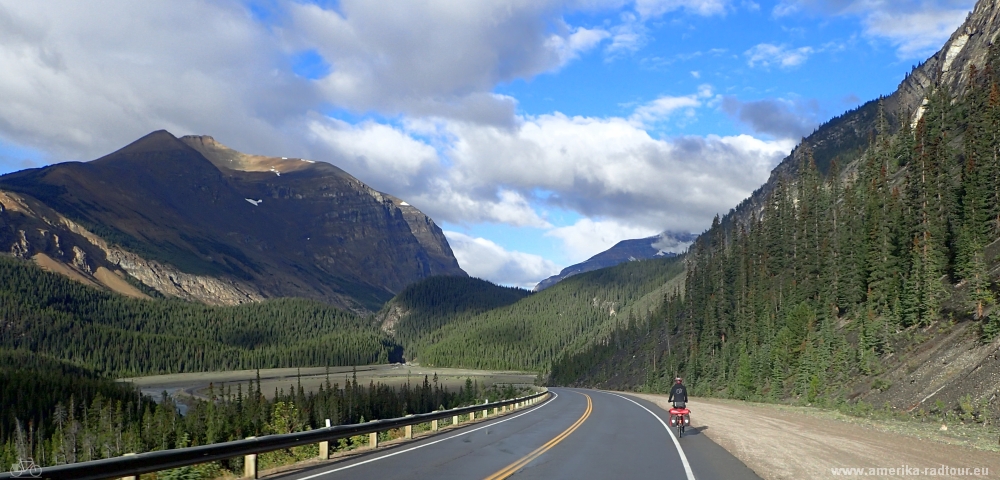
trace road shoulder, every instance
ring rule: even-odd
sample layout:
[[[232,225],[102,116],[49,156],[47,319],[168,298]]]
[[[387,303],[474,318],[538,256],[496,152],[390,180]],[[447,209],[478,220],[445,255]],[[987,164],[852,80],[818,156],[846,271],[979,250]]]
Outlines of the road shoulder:
[[[896,468],[939,469],[942,465],[952,468],[987,468],[993,476],[1000,474],[1000,459],[996,453],[876,430],[867,426],[802,413],[769,405],[710,399],[694,399],[688,404],[692,410],[692,425],[740,460],[763,479],[842,478],[846,475],[835,475],[834,468]],[[630,393],[630,395],[653,402],[665,410],[670,409],[665,396]],[[945,475],[937,478],[977,478],[971,475]],[[897,478],[916,477],[911,469],[910,475],[896,475]]]

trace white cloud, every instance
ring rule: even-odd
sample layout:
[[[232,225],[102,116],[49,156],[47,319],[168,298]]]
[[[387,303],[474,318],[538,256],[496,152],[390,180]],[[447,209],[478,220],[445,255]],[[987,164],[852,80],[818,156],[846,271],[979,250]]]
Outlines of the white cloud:
[[[601,29],[587,29],[579,26],[574,32],[568,36],[552,35],[546,43],[547,47],[557,52],[560,59],[560,67],[579,57],[580,53],[585,52],[593,48],[603,40],[607,38],[611,35],[608,31]]]
[[[412,121],[399,128],[371,123],[351,126],[335,120],[316,119],[310,127],[312,158],[329,160],[377,189],[405,199],[437,220],[466,225],[484,222],[552,229],[543,212],[552,207],[654,233],[667,228],[679,231],[701,231],[715,214],[728,211],[768,178],[769,172],[793,147],[793,140],[764,141],[750,136],[652,138],[643,123],[656,121],[673,111],[692,108],[713,95],[707,86],[687,97],[665,97],[638,107],[631,117],[572,117],[557,113],[519,118],[514,129],[452,120]]]
[[[681,97],[667,96],[660,97],[653,101],[638,107],[629,118],[630,121],[638,125],[648,125],[666,119],[674,112],[679,109],[699,107],[701,104],[697,95],[690,95]]]
[[[354,125],[335,119],[309,122],[309,130],[314,142],[321,142],[333,148],[336,162],[355,171],[364,171],[370,175],[378,174],[379,183],[389,182],[404,183],[423,174],[439,174],[437,153],[434,148],[390,126],[369,121]]]
[[[714,94],[712,86],[705,84],[698,87],[697,93],[684,96],[662,96],[652,101],[637,107],[629,118],[630,122],[638,126],[648,126],[667,119],[677,110],[687,109],[689,117],[693,115],[693,109],[702,106],[704,100],[711,99]]]
[[[603,220],[595,221],[584,217],[572,225],[551,229],[544,235],[559,238],[563,243],[571,262],[576,263],[582,262],[596,254],[608,249],[623,239],[644,238],[658,234],[659,230],[643,227],[638,227],[612,220]]]
[[[657,17],[669,12],[680,10],[684,10],[690,13],[705,16],[724,14],[727,6],[730,4],[729,0],[636,0],[635,5],[636,10],[643,18]]]
[[[316,90],[308,83],[276,68],[283,61],[271,32],[249,20],[242,6],[234,3],[179,0],[172,2],[17,2],[0,4],[0,106],[0,137],[20,146],[41,149],[56,158],[88,159],[119,147],[153,130],[167,128],[177,134],[211,132],[219,138],[241,137],[245,144],[262,152],[291,145],[277,131],[319,98]]]
[[[568,6],[562,1],[455,2],[446,0],[433,0],[425,2],[396,2],[388,9],[383,3],[364,0],[344,0],[328,9],[315,4],[292,3],[290,7],[290,26],[282,32],[293,44],[318,50],[331,65],[332,73],[321,81],[322,90],[332,103],[357,111],[376,110],[383,113],[459,118],[483,123],[508,124],[513,121],[513,104],[488,94],[496,84],[533,76],[558,69],[611,34],[601,29],[572,28],[562,23],[561,14]]]
[[[663,232],[659,237],[651,246],[663,253],[671,253],[680,254],[686,252],[689,247],[693,244],[693,240],[697,237],[693,234],[679,234],[668,232]]]
[[[954,10],[904,12],[874,11],[864,20],[866,35],[884,38],[897,47],[897,55],[902,58],[923,58],[938,50],[963,21],[968,13],[966,9],[952,9]]]
[[[786,45],[776,45],[765,43],[761,43],[746,51],[745,54],[748,58],[748,65],[752,67],[760,66],[766,68],[773,65],[788,68],[800,65],[806,61],[815,51],[812,47],[808,47],[790,48]]]
[[[644,47],[648,41],[648,29],[635,13],[630,12],[626,12],[621,15],[621,22],[611,28],[611,41],[605,49],[606,58],[612,60],[620,56],[637,51]]]
[[[976,0],[784,0],[773,8],[773,14],[777,17],[792,15],[802,11],[835,16],[851,16],[860,18],[866,36],[887,41],[895,47],[900,58],[924,58],[938,50],[963,21],[975,4]]]
[[[455,231],[444,232],[461,267],[473,277],[487,279],[496,283],[530,289],[538,282],[560,271],[560,266],[540,256],[516,251],[509,251],[489,240],[482,238],[475,238]]]
[[[768,142],[744,135],[732,137],[691,136],[668,139],[655,139],[639,126],[624,118],[570,117],[557,113],[523,118],[517,129],[509,130],[457,123],[448,126],[456,142],[446,153],[453,166],[449,174],[451,186],[472,192],[480,188],[492,193],[497,185],[520,192],[527,198],[540,189],[552,194],[535,199],[535,203],[576,211],[587,217],[613,219],[621,223],[658,231],[667,227],[680,231],[700,231],[716,213],[726,212],[766,180],[771,169],[790,151],[795,142],[784,140]]]

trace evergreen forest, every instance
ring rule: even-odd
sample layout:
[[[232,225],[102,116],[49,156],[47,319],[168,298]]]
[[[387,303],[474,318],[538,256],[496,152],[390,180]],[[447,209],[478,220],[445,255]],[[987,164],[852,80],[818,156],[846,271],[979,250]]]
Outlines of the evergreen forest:
[[[119,377],[203,371],[287,367],[362,365],[400,360],[401,348],[368,319],[318,302],[301,299],[279,299],[237,306],[215,307],[173,299],[141,300],[95,289],[43,270],[26,261],[0,256],[0,317],[5,321],[0,327],[0,348],[29,351],[61,359]]]
[[[403,346],[407,358],[419,358],[419,345],[428,341],[428,336],[445,325],[466,317],[474,316],[483,312],[511,305],[527,297],[531,293],[520,288],[498,286],[488,281],[467,277],[435,276],[410,285],[384,306],[377,316],[377,320],[393,332],[393,337]]]

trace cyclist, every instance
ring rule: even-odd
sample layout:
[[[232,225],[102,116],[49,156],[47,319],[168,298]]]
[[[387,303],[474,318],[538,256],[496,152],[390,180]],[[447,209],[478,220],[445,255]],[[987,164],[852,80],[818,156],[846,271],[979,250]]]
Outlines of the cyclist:
[[[673,404],[674,408],[685,408],[688,399],[686,387],[683,385],[681,377],[675,377],[675,383],[671,389],[667,400]]]

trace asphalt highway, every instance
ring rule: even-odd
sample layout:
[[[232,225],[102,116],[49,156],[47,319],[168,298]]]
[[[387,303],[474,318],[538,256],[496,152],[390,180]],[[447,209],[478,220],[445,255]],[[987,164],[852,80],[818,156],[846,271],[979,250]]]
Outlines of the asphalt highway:
[[[730,480],[759,479],[749,468],[696,429],[688,429],[680,440],[668,428],[669,415],[654,404],[622,395],[592,390],[553,388],[554,398],[535,407],[397,446],[380,448],[370,453],[274,477],[285,480],[390,479],[613,479],[617,478],[699,480],[724,479]],[[689,404],[693,416],[697,416],[697,404]]]

